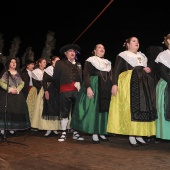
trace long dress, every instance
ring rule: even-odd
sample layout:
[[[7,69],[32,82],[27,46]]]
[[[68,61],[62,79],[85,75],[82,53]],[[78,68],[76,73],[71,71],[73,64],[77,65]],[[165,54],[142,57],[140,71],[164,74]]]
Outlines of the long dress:
[[[24,130],[30,128],[30,123],[28,109],[25,98],[21,90],[24,86],[24,83],[21,78],[19,74],[17,73],[14,75],[9,72],[9,71],[4,73],[0,80],[0,129],[4,129],[5,124],[6,125],[6,129],[9,130]],[[7,92],[7,88],[9,89],[12,88],[10,87],[15,88],[18,90],[18,94],[12,94]]]
[[[87,133],[92,134],[107,134],[106,129],[108,117],[108,113],[110,101],[111,91],[111,79],[112,77],[111,62],[106,59],[102,59],[96,56],[92,56],[87,59],[85,63],[85,68],[84,66],[83,74],[84,80],[80,89],[76,102],[73,112],[71,122],[71,127],[72,127],[77,130]],[[90,100],[87,96],[87,87],[91,87],[94,93],[94,97]]]
[[[113,71],[113,84],[118,86],[118,91],[116,96],[112,95],[111,98],[109,113],[108,119],[107,132],[117,134],[129,135],[138,136],[152,136],[156,135],[156,125],[155,121],[157,118],[155,96],[155,82],[151,75],[145,72],[143,68],[147,66],[147,58],[143,53],[139,53],[135,54],[129,51],[124,51],[117,56],[115,65]]]
[[[25,69],[24,68],[21,72],[21,76],[23,81],[24,81],[24,86],[22,90],[23,93],[25,97],[28,108],[30,121],[32,119],[32,115],[34,110],[35,104],[35,102],[37,98],[37,90],[34,86],[33,88],[32,77],[32,71]]]
[[[170,107],[169,109],[170,103],[170,74],[169,76],[170,70],[170,50],[166,50],[160,53],[159,54],[155,60],[158,64],[160,79],[156,87],[156,103],[158,115],[158,118],[156,122],[156,137],[159,138],[167,140],[170,140]]]
[[[43,77],[43,88],[45,92],[48,91],[49,95],[49,100],[46,99],[44,95],[43,110],[43,111],[42,115],[43,119],[50,120],[58,120],[60,119],[59,106],[59,93],[55,87],[54,88],[52,76],[53,76],[53,71],[54,67],[52,66],[48,66],[45,70]]]
[[[43,79],[43,73],[40,69],[36,69],[32,71],[33,79],[33,86],[36,86],[38,94],[37,93],[37,98],[35,104],[34,110],[32,116],[31,122],[31,126],[32,128],[36,128],[40,130],[59,130],[60,128],[60,122],[58,120],[54,119],[48,119],[44,119],[42,115],[43,111],[44,101],[44,96]],[[47,116],[45,117],[47,118]]]

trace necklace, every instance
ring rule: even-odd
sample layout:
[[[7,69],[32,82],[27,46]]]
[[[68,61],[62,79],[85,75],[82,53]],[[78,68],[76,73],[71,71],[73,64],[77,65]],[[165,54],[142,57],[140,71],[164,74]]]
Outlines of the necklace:
[[[137,57],[137,58],[139,62],[140,64],[141,62],[141,57]]]

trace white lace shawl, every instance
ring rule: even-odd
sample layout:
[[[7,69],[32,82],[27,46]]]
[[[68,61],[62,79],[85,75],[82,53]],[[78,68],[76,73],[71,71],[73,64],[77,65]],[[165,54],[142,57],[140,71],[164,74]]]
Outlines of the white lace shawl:
[[[111,62],[109,60],[102,58],[101,58],[97,56],[93,56],[89,57],[86,61],[90,62],[95,68],[101,71],[104,71],[109,72],[111,69]]]
[[[165,50],[159,53],[155,60],[156,63],[161,63],[165,65],[166,67],[170,68],[170,50],[168,49],[166,50]]]
[[[49,66],[44,70],[48,75],[53,76],[54,68],[53,66]]]
[[[117,55],[121,57],[126,61],[133,67],[138,66],[142,66],[147,67],[147,63],[148,59],[147,58],[143,53],[139,52],[138,51],[136,55],[135,53],[129,51],[125,51],[120,53]],[[137,59],[140,58],[140,61]]]
[[[43,77],[43,71],[41,69],[37,68],[33,70],[32,73],[32,78],[36,79],[34,80],[42,81]]]

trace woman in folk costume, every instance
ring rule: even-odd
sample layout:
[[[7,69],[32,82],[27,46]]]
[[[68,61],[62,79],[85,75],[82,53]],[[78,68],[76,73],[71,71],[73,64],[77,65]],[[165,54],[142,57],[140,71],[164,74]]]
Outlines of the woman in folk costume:
[[[113,71],[114,77],[113,75],[113,80],[112,93],[108,119],[107,132],[117,134],[128,135],[130,144],[133,147],[138,147],[140,143],[143,146],[148,144],[143,140],[142,136],[154,136],[156,133],[156,125],[155,120],[157,119],[155,95],[156,95],[155,82],[153,78],[150,73],[151,73],[151,69],[147,65],[148,58],[142,53],[138,52],[139,46],[139,40],[135,37],[131,37],[125,41],[125,45],[127,50],[120,53],[117,56]]]
[[[100,139],[105,142],[109,140],[104,136],[107,134],[106,130],[108,115],[111,93],[111,87],[112,83],[111,81],[112,75],[112,71],[111,62],[104,58],[105,52],[105,47],[101,44],[97,44],[94,49],[93,53],[94,55],[90,57],[86,60],[84,68],[83,73],[84,80],[77,99],[76,102],[73,113],[70,126],[80,131],[92,134],[92,140],[94,144],[100,143]]]
[[[40,112],[39,109],[41,110],[43,109],[38,108],[43,105],[39,105],[44,93],[42,88],[43,82],[44,69],[46,68],[46,59],[44,58],[39,58],[37,62],[37,68],[32,71],[32,78],[33,86],[29,92],[27,99],[28,107],[30,108],[29,110],[29,114],[31,123],[31,127],[33,128],[37,128],[37,121],[39,120],[38,113]],[[30,102],[29,101],[33,100],[34,100],[34,102]],[[31,104],[31,106],[29,106],[29,102]],[[34,98],[31,98],[32,97]]]
[[[167,48],[167,49],[162,52],[160,52],[155,60],[156,64],[157,62],[158,64],[160,79],[157,85],[156,90],[156,103],[158,115],[158,118],[156,122],[156,126],[157,130],[156,133],[156,137],[159,138],[167,140],[170,140],[170,98],[170,34],[169,34],[165,37],[164,38],[164,43]]]
[[[0,79],[0,127],[2,135],[4,132],[4,128],[6,122],[6,129],[11,131],[9,132],[13,134],[15,130],[24,130],[30,128],[30,124],[28,110],[27,104],[23,94],[21,90],[24,86],[24,82],[22,80],[17,68],[17,60],[14,58],[12,58],[7,61],[6,68],[7,69]],[[4,117],[6,113],[6,121],[5,123],[4,121]]]
[[[33,85],[32,80],[32,72],[34,69],[35,65],[35,61],[29,60],[27,60],[25,65],[21,70],[21,75],[22,79],[24,82],[24,86],[22,90],[23,93],[26,99],[27,99],[28,95],[29,92]]]
[[[57,130],[59,130],[59,124],[60,126],[59,117],[59,93],[54,87],[52,80],[53,73],[55,64],[60,58],[57,56],[53,56],[51,60],[51,65],[46,68],[43,77],[43,81],[44,97],[43,110],[42,114],[42,118],[39,119],[43,119],[41,129],[46,130],[47,130],[44,136],[49,136],[53,130],[54,134],[58,134]]]

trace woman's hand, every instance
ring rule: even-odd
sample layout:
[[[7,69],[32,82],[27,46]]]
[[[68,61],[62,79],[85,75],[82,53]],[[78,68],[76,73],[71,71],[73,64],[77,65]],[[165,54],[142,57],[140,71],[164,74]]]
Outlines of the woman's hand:
[[[150,73],[151,71],[152,70],[148,67],[146,67],[142,69],[147,73]]]
[[[90,86],[89,88],[88,86],[87,91],[87,95],[89,99],[93,98],[94,94]]]
[[[118,87],[117,85],[113,85],[111,91],[112,95],[116,96],[117,95]]]
[[[10,88],[9,93],[14,94],[18,94],[18,92],[16,88]]]
[[[47,91],[45,91],[45,99],[48,100],[49,100],[49,92]]]

